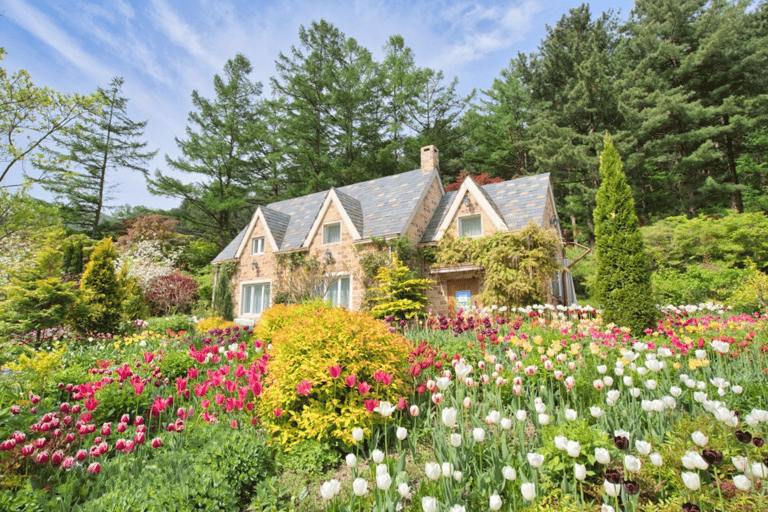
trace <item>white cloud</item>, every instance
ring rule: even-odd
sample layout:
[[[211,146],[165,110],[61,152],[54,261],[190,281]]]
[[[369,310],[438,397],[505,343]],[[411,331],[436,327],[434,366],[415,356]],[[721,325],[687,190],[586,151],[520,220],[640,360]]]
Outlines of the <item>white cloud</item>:
[[[209,52],[194,29],[186,23],[162,0],[152,0],[152,15],[155,22],[163,31],[172,42],[184,50],[191,56],[195,57],[214,69],[218,68],[221,59]]]
[[[5,0],[6,14],[28,32],[49,46],[78,68],[99,81],[104,81],[113,76],[113,72],[96,59],[82,49],[76,41],[52,22],[48,16],[36,8],[29,5],[22,0]]]

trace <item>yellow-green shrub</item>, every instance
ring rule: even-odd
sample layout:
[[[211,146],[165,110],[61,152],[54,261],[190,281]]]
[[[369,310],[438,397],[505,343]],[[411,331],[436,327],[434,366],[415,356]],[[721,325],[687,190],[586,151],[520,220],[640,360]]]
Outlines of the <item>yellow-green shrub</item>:
[[[319,299],[298,304],[278,304],[271,307],[262,314],[259,322],[254,329],[254,336],[267,344],[271,343],[274,333],[283,328],[292,324],[299,318],[310,315],[321,310],[329,310],[331,304]]]
[[[302,306],[279,306],[276,311],[283,312],[292,320],[272,333],[271,340],[272,346],[264,390],[259,404],[262,420],[276,442],[287,448],[302,440],[313,439],[348,445],[352,443],[352,430],[357,427],[369,429],[383,420],[380,414],[367,412],[364,400],[388,401],[395,406],[401,397],[407,397],[410,392],[410,375],[403,370],[412,344],[401,336],[390,333],[387,326],[366,313],[351,312],[344,309],[323,307],[309,312]],[[374,375],[378,370],[394,376],[389,386],[375,380]],[[311,390],[307,396],[298,394],[297,387],[303,380],[312,382]],[[366,395],[361,395],[356,384],[360,382],[366,382],[373,387]],[[331,378],[328,367],[341,366],[342,370],[338,379]],[[344,380],[349,375],[356,375],[355,387],[349,387]],[[269,311],[264,314],[269,318],[275,316],[275,312]],[[279,417],[274,413],[278,409],[283,410]]]
[[[210,317],[199,321],[196,325],[196,331],[199,333],[206,333],[213,329],[224,329],[234,327],[236,324],[232,321],[226,320],[221,317]]]

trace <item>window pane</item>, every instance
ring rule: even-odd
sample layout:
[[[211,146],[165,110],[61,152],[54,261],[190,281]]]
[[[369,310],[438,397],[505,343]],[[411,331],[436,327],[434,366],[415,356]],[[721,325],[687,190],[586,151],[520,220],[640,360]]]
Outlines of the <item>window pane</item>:
[[[324,231],[323,244],[331,244],[340,242],[340,224],[338,223],[336,224],[329,224],[324,226]]]
[[[254,289],[255,293],[254,292],[253,307],[251,313],[256,314],[261,313],[262,309],[262,285],[254,285]]]
[[[251,294],[253,289],[252,285],[244,285],[242,292],[242,306],[241,308],[242,314],[250,313],[251,299]]]
[[[252,254],[262,254],[264,251],[264,237],[260,237],[258,238],[253,239],[252,244]]]
[[[263,290],[262,311],[260,311],[260,313],[269,308],[270,302],[270,284],[266,282],[263,286]]]
[[[339,303],[339,280],[334,280],[331,284],[328,291],[328,295],[327,299],[336,307]]]
[[[459,220],[460,236],[465,237],[470,237],[481,236],[482,232],[481,217],[480,215],[475,215],[473,216],[460,218]]]
[[[339,280],[340,296],[338,305],[343,307],[349,309],[350,305],[350,277],[344,277]]]

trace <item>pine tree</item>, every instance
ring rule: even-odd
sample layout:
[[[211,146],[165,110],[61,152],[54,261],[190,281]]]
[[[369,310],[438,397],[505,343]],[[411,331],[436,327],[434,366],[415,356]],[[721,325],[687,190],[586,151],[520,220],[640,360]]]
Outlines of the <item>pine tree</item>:
[[[603,320],[630,328],[635,335],[641,334],[644,329],[652,327],[657,315],[651,282],[651,272],[636,214],[632,194],[623,172],[621,159],[611,140],[610,136],[606,133],[600,168],[602,180],[596,199],[594,214],[597,266],[595,289],[603,310]]]
[[[137,122],[131,120],[127,114],[127,98],[121,96],[124,79],[117,77],[110,82],[108,89],[99,88],[97,93],[103,102],[102,108],[88,117],[80,132],[70,133],[65,137],[54,139],[65,151],[57,154],[64,165],[47,166],[45,170],[54,171],[50,178],[42,182],[43,186],[56,195],[57,199],[64,202],[59,210],[65,223],[92,235],[96,234],[106,204],[112,198],[110,194],[117,185],[108,181],[108,172],[124,169],[147,172],[145,165],[157,153],[145,151],[147,143],[139,141],[143,134],[147,121]]]
[[[232,320],[234,317],[234,306],[230,289],[230,276],[226,264],[218,266],[216,278],[216,287],[213,293],[213,308],[215,313],[226,320]]]
[[[224,77],[215,74],[213,81],[216,98],[211,100],[203,97],[195,90],[192,94],[192,102],[197,110],[190,112],[186,140],[175,139],[184,156],[177,159],[165,158],[171,169],[192,175],[193,180],[182,180],[156,172],[154,178],[148,178],[148,189],[154,194],[183,199],[182,206],[171,214],[193,228],[194,234],[218,243],[221,250],[235,237],[255,207],[255,202],[248,197],[253,193],[255,200],[265,204],[275,199],[266,192],[271,186],[271,169],[261,141],[269,137],[263,117],[263,104],[257,101],[263,87],[260,82],[253,82],[247,77],[253,70],[248,58],[239,53],[224,65]]]
[[[122,316],[123,288],[115,268],[117,254],[110,239],[105,238],[95,249],[85,270],[81,283],[81,288],[83,295],[81,303],[84,313],[80,318],[75,319],[81,332],[89,332],[112,333],[118,329]]]

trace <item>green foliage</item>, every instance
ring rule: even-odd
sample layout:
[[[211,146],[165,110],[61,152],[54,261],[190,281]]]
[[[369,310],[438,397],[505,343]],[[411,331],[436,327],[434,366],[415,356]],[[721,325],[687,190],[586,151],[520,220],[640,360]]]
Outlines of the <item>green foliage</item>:
[[[731,211],[722,217],[701,215],[691,219],[680,216],[667,218],[641,229],[648,248],[649,256],[654,267],[668,267],[682,270],[689,265],[700,264],[712,264],[724,267],[745,267],[747,258],[752,260],[760,271],[768,271],[768,241],[764,235],[768,230],[768,217],[763,213],[745,213],[741,214]]]
[[[191,366],[191,360],[187,352],[178,350],[170,350],[156,360],[164,378],[168,378],[171,383],[173,383],[177,377],[186,377],[188,368]]]
[[[278,458],[278,462],[286,469],[294,471],[321,473],[328,468],[335,467],[339,462],[341,458],[340,452],[331,447],[328,443],[324,443],[313,439],[306,439],[292,446],[290,451],[282,453]]]
[[[595,285],[596,297],[603,307],[603,317],[606,321],[630,328],[636,334],[652,326],[657,314],[651,286],[651,273],[636,215],[631,191],[622,170],[622,162],[608,134],[606,134],[605,145],[601,159],[600,171],[603,179],[598,192],[594,214],[597,266]]]
[[[391,333],[386,325],[367,314],[352,312],[342,308],[323,307],[308,312],[305,305],[275,306],[282,311],[307,312],[298,317],[293,316],[285,326],[274,331],[271,337],[272,346],[263,393],[258,404],[263,422],[273,439],[288,448],[303,440],[312,439],[342,446],[352,444],[352,428],[371,429],[382,421],[382,415],[367,413],[364,400],[386,401],[394,405],[409,394],[410,375],[402,370],[412,345],[402,337]],[[376,372],[384,372],[392,378],[388,385],[375,379]],[[342,369],[338,378],[332,378],[328,368],[337,366]],[[357,385],[365,382],[372,388],[362,395]],[[344,380],[351,375],[355,376],[355,386],[349,387]],[[299,394],[301,384],[305,392]],[[255,335],[260,336],[258,327]]]
[[[178,263],[189,271],[194,272],[203,271],[217,255],[219,252],[218,244],[201,238],[198,238],[185,245],[179,257]]]
[[[231,293],[231,283],[230,278],[234,270],[234,266],[227,263],[222,263],[217,266],[216,286],[212,296],[212,306],[215,314],[227,320],[232,320],[234,317],[234,305]]]
[[[555,230],[545,230],[531,223],[524,229],[517,232],[499,231],[490,236],[475,239],[464,237],[458,239],[445,235],[438,245],[437,265],[468,263],[484,267],[483,290],[478,298],[482,304],[511,307],[546,302],[550,283],[553,275],[560,268],[556,255],[560,242]]]
[[[254,336],[268,344],[272,343],[273,335],[282,329],[294,324],[301,318],[329,309],[330,305],[323,300],[318,298],[298,304],[290,305],[278,304],[270,308],[264,312],[254,330]]]
[[[394,317],[398,319],[409,319],[420,313],[427,302],[425,292],[434,281],[427,279],[420,279],[416,277],[414,272],[404,265],[396,256],[391,265],[380,267],[376,277],[380,284],[376,291],[377,295],[373,300],[378,303],[370,312],[377,318]]]
[[[124,290],[116,271],[114,263],[117,258],[117,254],[110,239],[106,238],[95,249],[83,275],[81,286],[83,294],[79,302],[84,311],[83,315],[73,319],[76,326],[82,331],[111,333],[117,331],[122,317],[122,303],[124,296]]]
[[[711,301],[725,303],[731,298],[733,294],[750,276],[750,271],[746,269],[721,267],[715,264],[703,265],[696,264],[687,266],[683,272],[665,267],[654,271],[652,275],[654,294],[657,303],[664,305],[670,304],[674,305],[695,304]]]
[[[543,427],[540,434],[544,442],[538,452],[545,456],[544,471],[551,481],[556,482],[573,479],[574,463],[586,465],[588,480],[598,484],[602,483],[602,467],[595,459],[595,448],[611,448],[612,440],[607,433],[589,425],[586,419],[571,422],[567,421],[559,424]],[[556,447],[553,439],[557,436],[563,436],[569,440],[579,442],[581,448],[579,457],[574,458]]]
[[[195,323],[193,318],[187,315],[171,315],[163,317],[156,317],[148,319],[148,329],[152,332],[164,334],[169,330],[175,333],[180,331],[193,332],[195,328]]]
[[[39,343],[41,331],[65,324],[72,312],[73,307],[78,299],[78,292],[75,288],[74,283],[62,282],[58,275],[58,271],[61,253],[50,249],[45,249],[38,254],[35,266],[29,269],[22,268],[18,275],[13,277],[0,291],[5,300],[0,303],[0,331],[18,333],[35,331]]]
[[[280,254],[276,256],[277,266],[277,276],[273,304],[295,304],[313,300],[318,297],[318,290],[323,289],[323,285],[327,277],[326,272],[329,262],[320,260],[298,251],[286,254]]]
[[[758,271],[753,262],[748,269],[746,278],[739,280],[737,289],[732,294],[728,301],[735,309],[749,312],[760,311],[768,313],[768,274]]]

